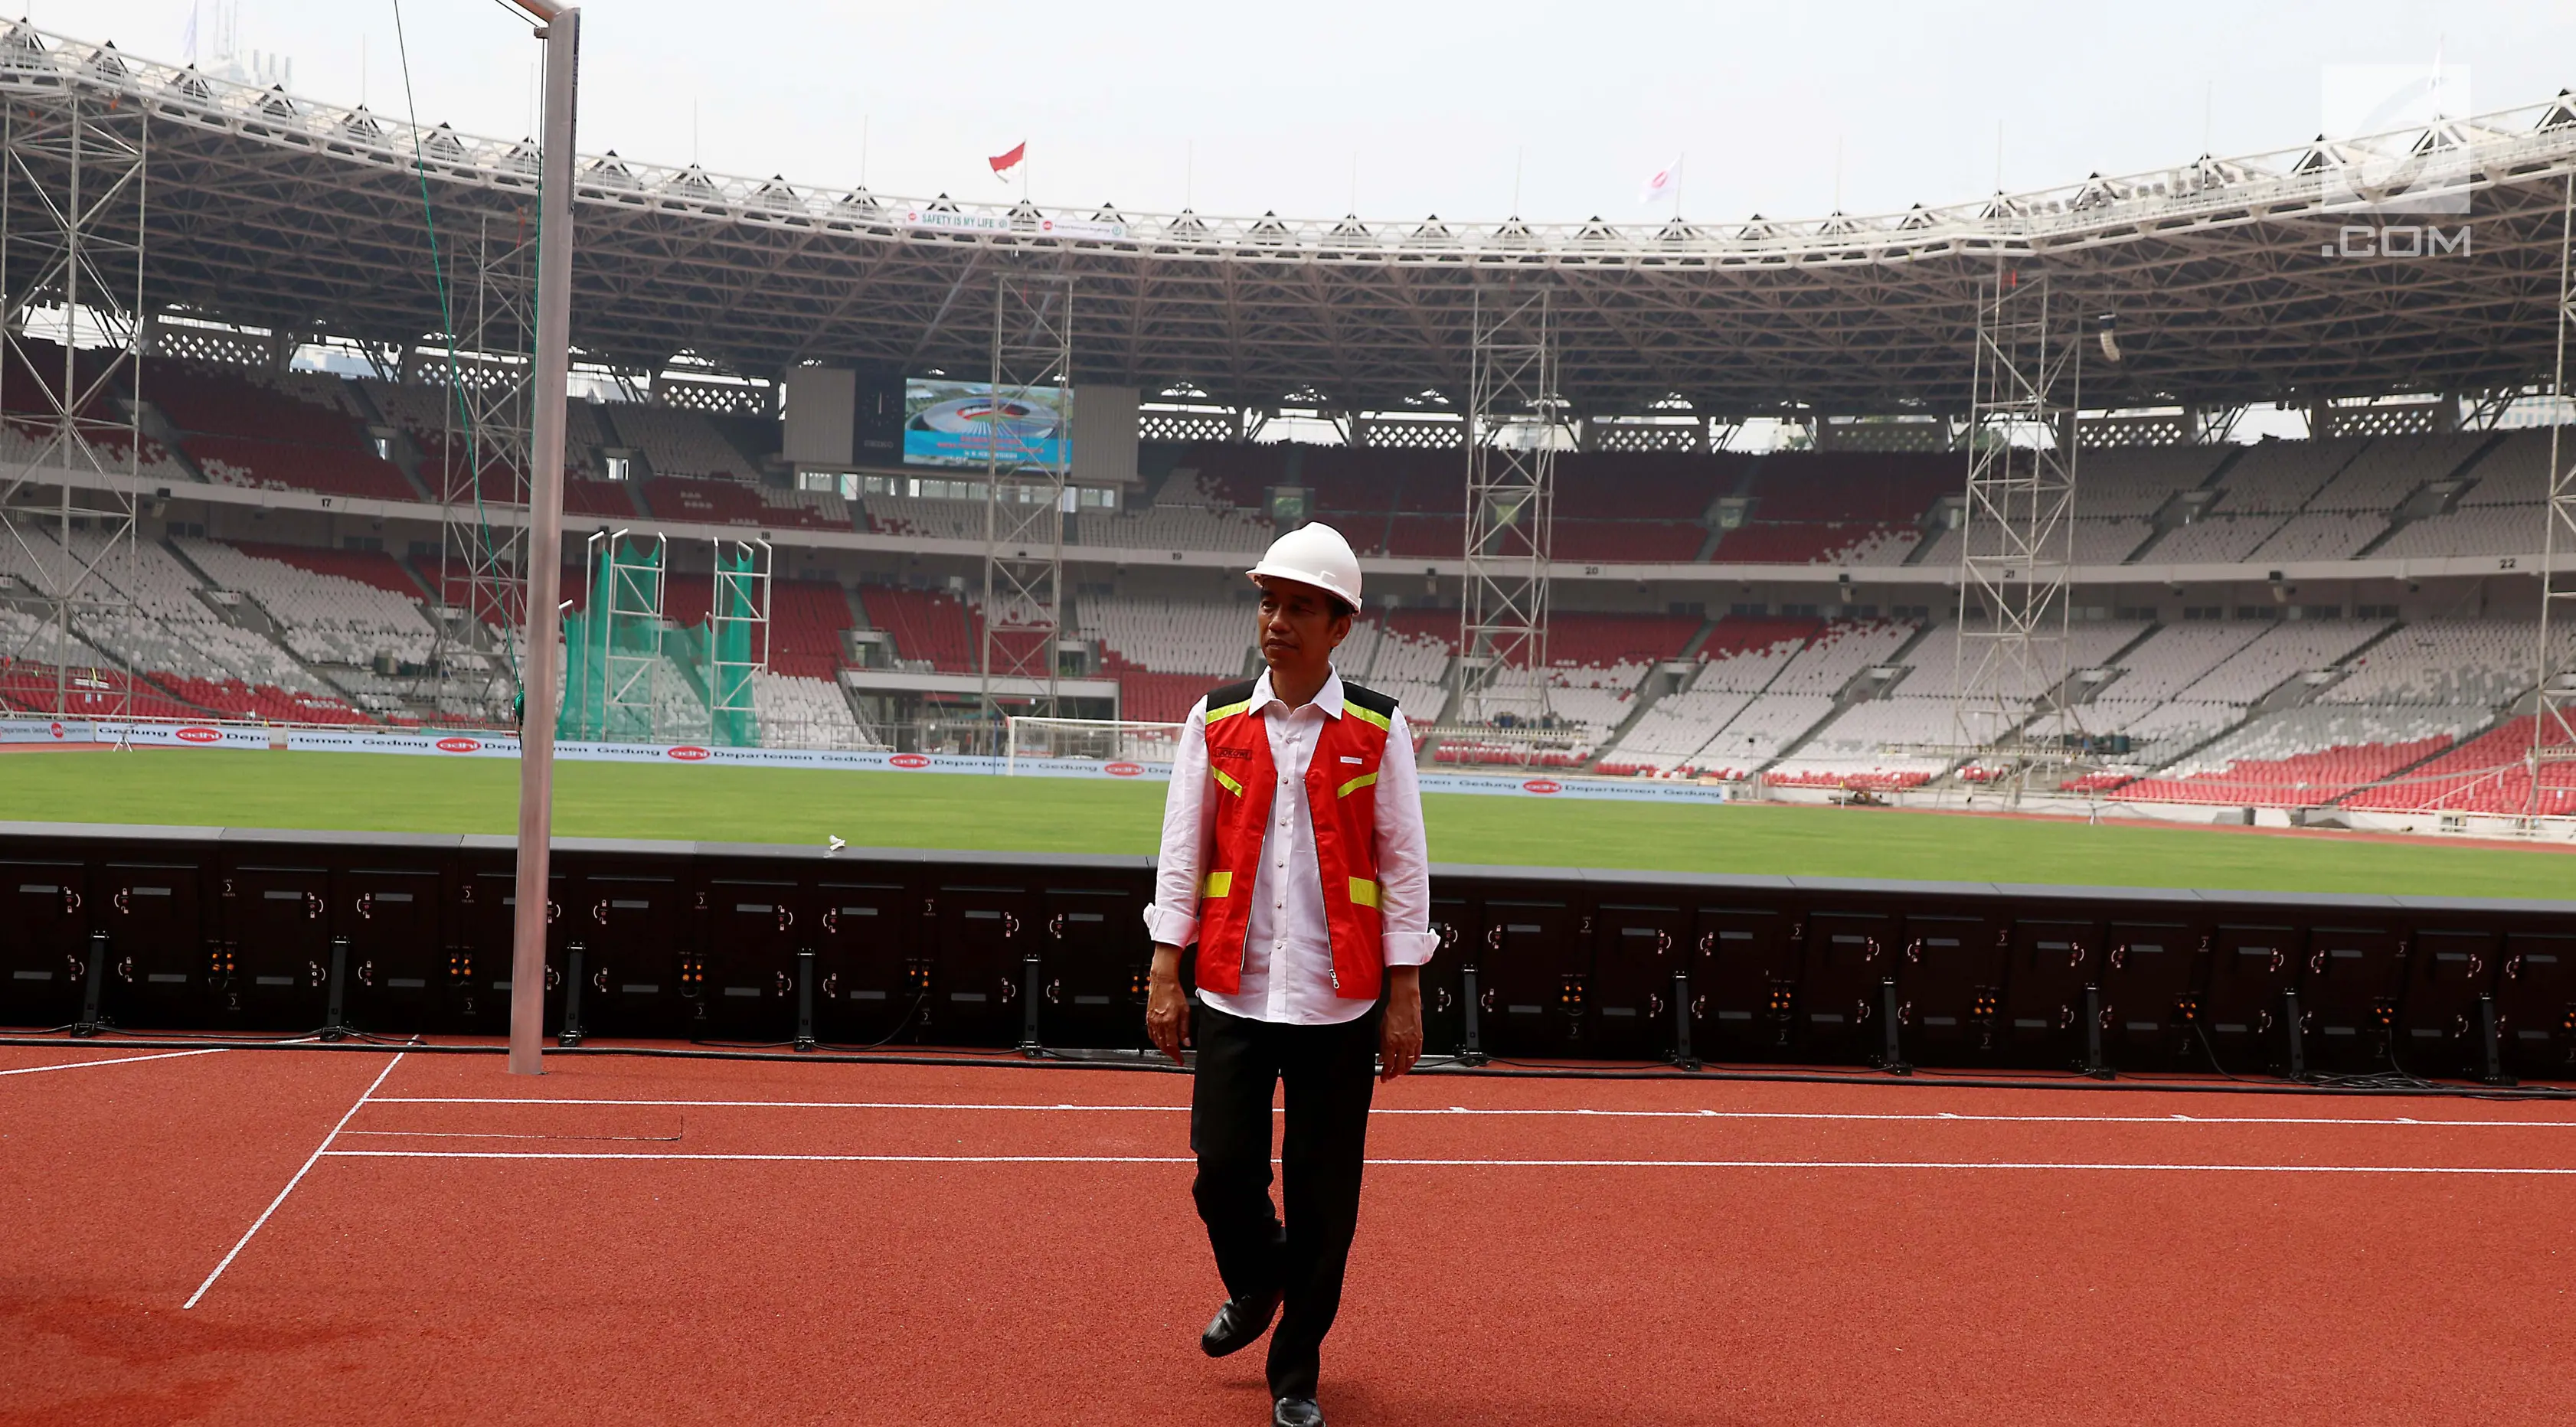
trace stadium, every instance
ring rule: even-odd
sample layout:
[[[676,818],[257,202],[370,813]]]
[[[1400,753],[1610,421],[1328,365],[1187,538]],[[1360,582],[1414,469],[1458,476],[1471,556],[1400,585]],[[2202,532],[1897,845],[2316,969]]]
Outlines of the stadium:
[[[31,1155],[7,1173],[47,1225],[128,1193],[169,1212],[3,1260],[42,1412],[272,1421],[387,1392],[450,1353],[473,1372],[412,1396],[434,1418],[508,1401],[483,1377],[552,1374],[579,1402],[653,1419],[831,1415],[851,1392],[759,1359],[826,1354],[878,1387],[847,1421],[985,1421],[1067,1372],[1083,1402],[1210,1420],[1259,1394],[1244,1375],[1176,1386],[1083,1325],[1162,1319],[1187,1253],[1087,1277],[1116,1223],[1076,1204],[1177,1191],[1187,1086],[1156,1078],[1145,1027],[1157,826],[1194,703],[1264,669],[1246,567],[1309,521],[1347,537],[1369,591],[1334,667],[1404,710],[1433,856],[1422,1075],[1380,1088],[1371,1182],[1442,1227],[1353,1313],[1363,1374],[1427,1361],[1451,1386],[1325,1399],[1350,1421],[1804,1421],[2195,1414],[2158,1355],[2215,1353],[2274,1308],[2243,1263],[2342,1333],[2322,1369],[2279,1344],[2243,1350],[2307,1394],[2283,1413],[2546,1415],[2549,1363],[2469,1348],[2432,1319],[2547,1308],[2545,1215],[2576,1070],[2576,448],[2563,445],[2576,209],[2576,97],[1878,214],[1725,223],[1240,217],[894,195],[573,149],[568,48],[549,37],[549,140],[482,138],[17,23],[0,42],[0,884],[0,1060]],[[1848,1294],[1880,1291],[1944,1325],[1904,1330],[1916,1352],[1999,1365],[1992,1396],[1933,1386],[1900,1361],[1851,1365]],[[1529,1292],[1486,1325],[1511,1364],[1425,1339],[1406,1302]],[[851,1297],[890,1304],[858,1337],[733,1318]],[[1071,1303],[998,1367],[992,1295]],[[779,1245],[783,1228],[872,1244],[848,1279]],[[184,1300],[196,1338],[143,1369],[143,1318]],[[372,1297],[377,1276],[464,1306],[432,1328]],[[1662,1366],[1629,1321],[1706,1301]],[[2144,1277],[2137,1323],[2104,1326],[2095,1283]],[[2376,1287],[2388,1266],[2447,1283],[2441,1311]],[[596,1276],[596,1302],[546,1303],[548,1264]],[[691,1340],[687,1363],[627,1372],[661,1332]],[[2087,1325],[2017,1358],[1990,1338]],[[2016,1291],[1957,1291],[1959,1264]]]

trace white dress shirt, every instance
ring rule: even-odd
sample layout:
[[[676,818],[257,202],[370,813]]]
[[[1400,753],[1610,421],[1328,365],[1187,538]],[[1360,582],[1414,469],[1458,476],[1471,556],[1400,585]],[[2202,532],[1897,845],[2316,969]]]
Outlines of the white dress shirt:
[[[1311,702],[1292,709],[1274,693],[1266,670],[1255,683],[1247,716],[1264,720],[1278,783],[1252,893],[1239,991],[1225,995],[1200,987],[1201,1000],[1230,1014],[1275,1023],[1321,1025],[1354,1021],[1375,1003],[1337,996],[1305,780],[1326,719],[1344,717],[1342,680],[1333,672]],[[1428,963],[1438,943],[1430,928],[1426,839],[1409,728],[1400,709],[1393,716],[1376,783],[1375,841],[1384,963],[1389,967]],[[1175,753],[1162,834],[1155,901],[1143,914],[1154,943],[1186,947],[1196,938],[1202,873],[1213,841],[1203,698],[1193,708]]]

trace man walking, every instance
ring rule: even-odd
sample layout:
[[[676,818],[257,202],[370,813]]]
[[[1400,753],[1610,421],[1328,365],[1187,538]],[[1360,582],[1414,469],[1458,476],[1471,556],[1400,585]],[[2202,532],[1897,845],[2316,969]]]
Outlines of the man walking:
[[[1155,945],[1147,1018],[1152,1041],[1177,1062],[1186,1040],[1197,1046],[1191,1125],[1196,1199],[1228,1297],[1200,1338],[1205,1353],[1223,1357],[1256,1341],[1278,1315],[1266,1365],[1275,1427],[1322,1427],[1317,1397],[1320,1346],[1335,1317],[1357,1217],[1373,1081],[1405,1074],[1422,1051],[1419,971],[1437,944],[1428,927],[1427,855],[1409,728],[1394,700],[1343,681],[1330,662],[1362,600],[1359,563],[1338,531],[1312,523],[1279,538],[1249,574],[1261,588],[1258,633],[1265,674],[1215,691],[1193,709],[1173,761],[1154,904],[1144,914]],[[1270,1198],[1273,1088],[1284,1083],[1283,1223]],[[1197,943],[1195,1008],[1180,989],[1181,951]]]

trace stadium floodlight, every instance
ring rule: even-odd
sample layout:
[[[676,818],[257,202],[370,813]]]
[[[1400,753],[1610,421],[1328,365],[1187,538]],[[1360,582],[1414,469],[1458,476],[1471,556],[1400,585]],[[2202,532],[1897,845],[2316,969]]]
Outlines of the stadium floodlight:
[[[572,201],[579,9],[542,0],[515,0],[538,21],[545,57],[539,205],[540,241],[535,341],[526,637],[521,647],[523,700],[520,724],[521,759],[508,1070],[514,1074],[541,1074],[546,935],[549,916],[553,725],[562,678],[558,654],[561,557],[572,233]]]

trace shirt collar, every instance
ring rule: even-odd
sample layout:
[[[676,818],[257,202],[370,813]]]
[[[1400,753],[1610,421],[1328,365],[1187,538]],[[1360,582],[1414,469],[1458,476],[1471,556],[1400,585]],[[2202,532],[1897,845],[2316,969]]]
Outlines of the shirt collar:
[[[1329,717],[1339,719],[1344,713],[1344,686],[1337,669],[1329,668],[1327,680],[1314,697],[1313,705]],[[1256,709],[1267,709],[1272,703],[1285,703],[1273,690],[1270,673],[1266,668],[1258,677],[1251,695],[1251,702]]]

